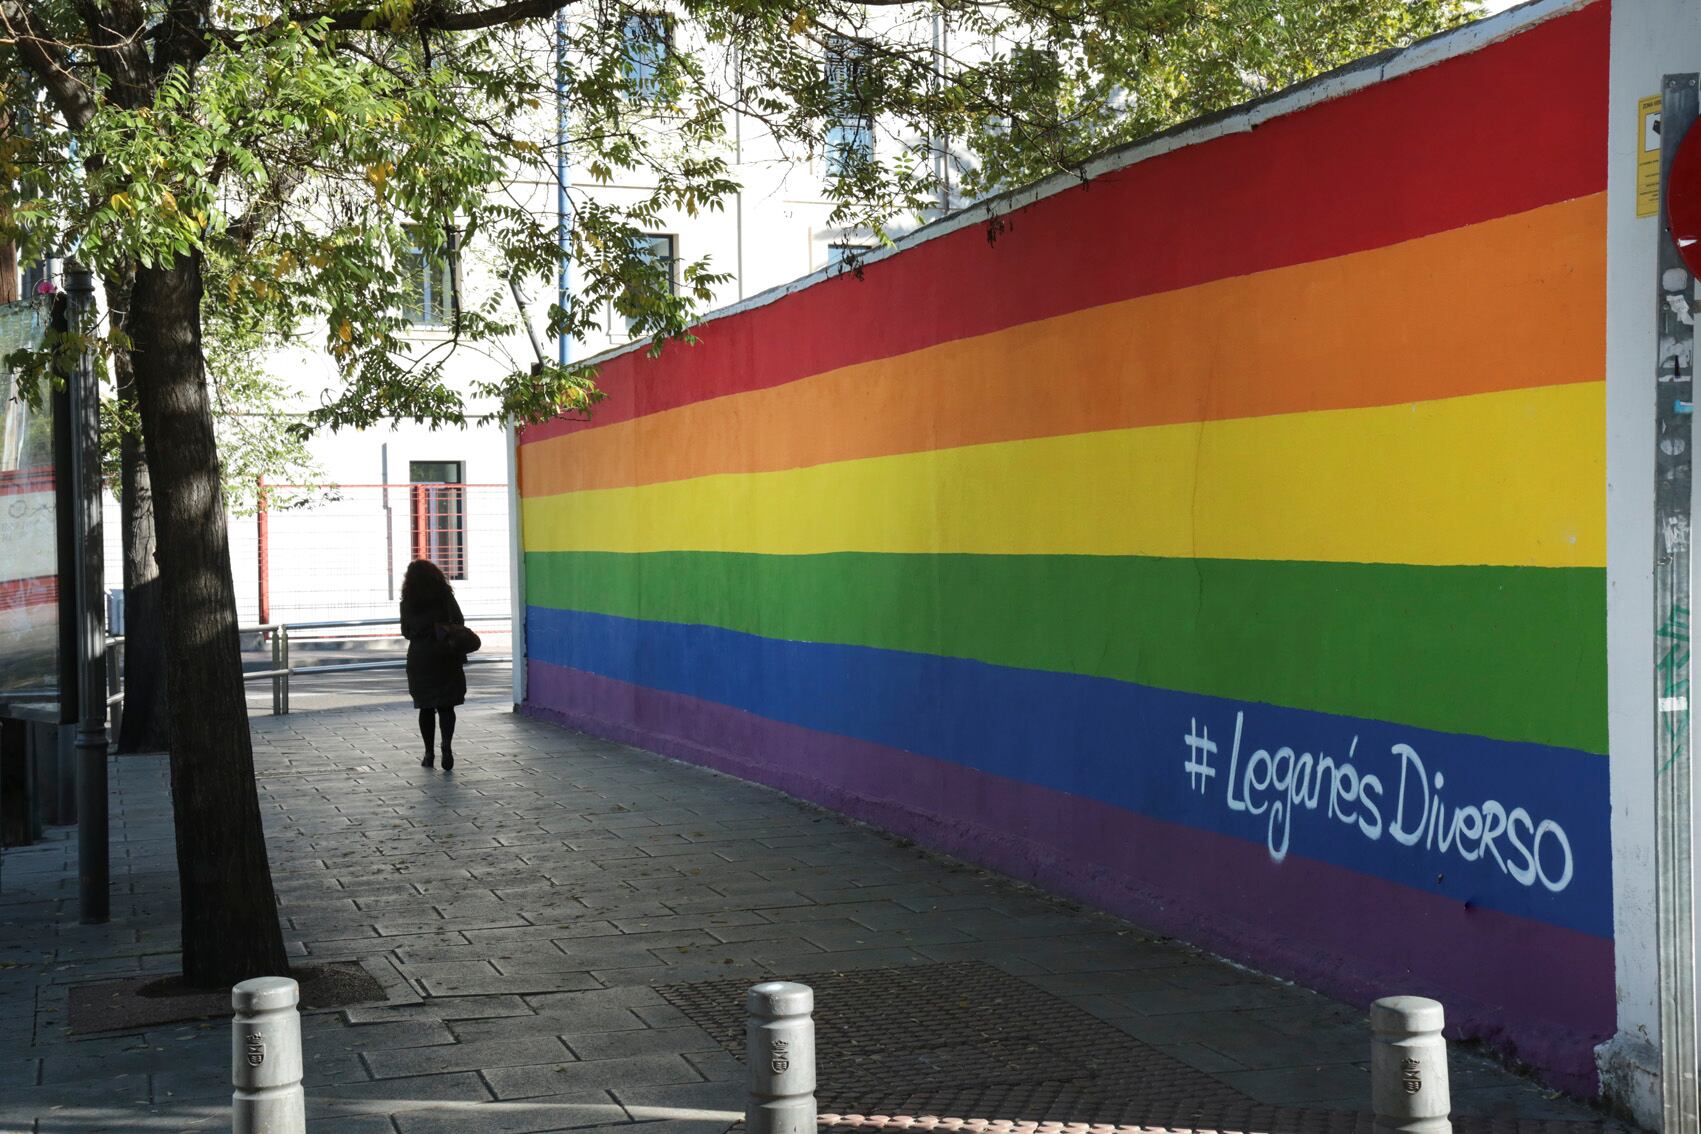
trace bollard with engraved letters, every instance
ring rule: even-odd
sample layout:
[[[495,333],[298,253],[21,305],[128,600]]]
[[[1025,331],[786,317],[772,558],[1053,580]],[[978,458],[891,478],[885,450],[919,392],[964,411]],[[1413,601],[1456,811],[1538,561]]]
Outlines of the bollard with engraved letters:
[[[747,1134],[813,1134],[816,1128],[815,1071],[815,1043],[812,1017],[813,993],[808,986],[791,982],[768,982],[752,986],[747,995],[746,1051],[750,1077],[749,1096],[746,1111]]]
[[[305,1134],[305,1124],[300,1019],[297,1010],[299,990],[295,980],[279,977],[260,977],[241,982],[232,989],[232,1028],[233,1134]]]
[[[1442,1033],[1444,1022],[1443,1005],[1433,1000],[1409,995],[1380,999],[1370,1007],[1373,1038],[1371,1061],[1374,1129],[1378,1134],[1450,1134],[1450,1095],[1446,1048]]]

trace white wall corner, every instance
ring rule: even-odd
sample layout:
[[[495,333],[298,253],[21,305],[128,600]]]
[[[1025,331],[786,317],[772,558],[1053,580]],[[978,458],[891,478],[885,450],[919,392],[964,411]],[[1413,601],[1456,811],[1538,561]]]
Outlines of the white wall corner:
[[[1653,461],[1657,218],[1636,216],[1635,167],[1639,147],[1638,100],[1659,93],[1664,74],[1701,70],[1701,27],[1693,0],[1619,0],[1612,8],[1608,107],[1607,299],[1606,338],[1608,696],[1617,1016],[1615,1036],[1596,1049],[1603,1096],[1651,1129],[1659,1127],[1658,987],[1654,858],[1654,788]]]
[[[527,678],[525,621],[526,613],[526,579],[522,525],[521,490],[517,452],[518,432],[511,417],[504,421],[507,472],[510,551],[509,561],[510,571],[512,702],[516,711],[525,703]]]

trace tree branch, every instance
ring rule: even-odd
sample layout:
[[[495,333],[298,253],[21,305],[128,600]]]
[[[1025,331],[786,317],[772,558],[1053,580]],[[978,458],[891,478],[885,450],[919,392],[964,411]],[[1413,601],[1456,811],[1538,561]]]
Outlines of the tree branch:
[[[435,2],[415,9],[410,22],[413,28],[425,30],[462,31],[485,29],[554,15],[578,0],[512,0],[492,8],[455,12]],[[374,7],[330,12],[299,12],[292,14],[291,19],[306,24],[328,19],[330,30],[343,31],[374,30],[375,25],[383,22]]]
[[[97,102],[86,84],[69,69],[68,55],[62,42],[44,34],[36,13],[21,0],[0,0],[0,22],[24,62],[45,86],[70,127],[80,130],[93,118]]]
[[[306,167],[298,164],[285,166],[271,178],[262,197],[250,204],[240,219],[234,222],[228,230],[229,237],[240,250],[246,252],[267,225],[280,214],[294,192],[306,179]]]
[[[95,0],[76,0],[75,6],[81,17],[86,31],[95,41],[92,50],[94,60],[112,82],[107,98],[119,105],[131,109],[147,105],[153,95],[147,48],[143,40],[146,29],[145,12],[132,0],[110,0],[104,7]]]
[[[211,40],[208,32],[210,3],[206,0],[171,0],[165,16],[156,29],[157,39],[153,62],[153,72],[156,78],[163,77],[175,67],[184,67],[192,70],[206,54]]]

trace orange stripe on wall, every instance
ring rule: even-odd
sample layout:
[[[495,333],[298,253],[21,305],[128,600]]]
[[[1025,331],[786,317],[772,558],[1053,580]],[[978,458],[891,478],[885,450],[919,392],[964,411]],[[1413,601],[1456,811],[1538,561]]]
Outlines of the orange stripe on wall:
[[[1599,379],[1603,372],[1605,198],[1598,194],[1394,246],[1120,302],[836,370],[779,386],[690,404],[633,420],[523,445],[519,455],[526,496],[670,481],[717,473],[769,471],[866,457],[1111,429],[1400,403]]]

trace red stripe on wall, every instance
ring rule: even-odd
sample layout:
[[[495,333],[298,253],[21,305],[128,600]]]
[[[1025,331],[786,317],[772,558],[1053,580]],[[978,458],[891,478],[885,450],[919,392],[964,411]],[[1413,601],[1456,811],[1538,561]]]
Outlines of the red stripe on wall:
[[[58,581],[56,576],[42,576],[22,579],[0,580],[0,612],[22,609],[26,607],[58,603]]]
[[[1378,247],[1603,191],[1606,182],[1609,4],[1601,1],[1488,47],[1260,125],[1142,161],[1008,214],[995,241],[977,224],[867,266],[863,280],[841,275],[771,304],[703,326],[698,347],[670,346],[657,364],[635,350],[604,365],[601,382],[609,395],[589,423],[560,419],[524,430],[525,443],[715,397],[777,385],[828,370],[1118,300]],[[1025,399],[1044,395],[1043,374],[1029,389],[1010,391],[1013,413]]]
[[[55,483],[55,473],[51,466],[33,466],[26,468],[7,470],[0,470],[0,495],[4,495],[29,492],[44,492],[53,490]]]

